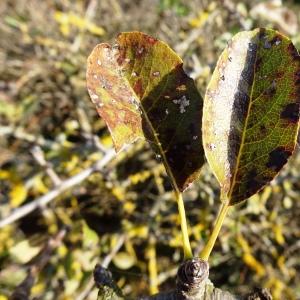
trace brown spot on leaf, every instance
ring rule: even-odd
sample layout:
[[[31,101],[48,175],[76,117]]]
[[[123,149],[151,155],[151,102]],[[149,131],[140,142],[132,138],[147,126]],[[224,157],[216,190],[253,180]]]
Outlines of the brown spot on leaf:
[[[119,66],[123,65],[124,62],[126,57],[126,51],[124,47],[120,48],[119,49],[119,54],[118,52],[117,62]]]
[[[142,80],[140,79],[138,79],[134,85],[134,89],[135,93],[139,96],[142,96],[143,95],[143,91]]]
[[[137,45],[135,51],[135,53],[136,59],[140,59],[144,57],[146,55],[146,51],[147,51],[144,45],[143,44],[141,45]]]
[[[281,146],[278,147],[269,153],[269,159],[266,165],[269,168],[277,172],[281,170],[282,167],[286,164],[289,157],[292,153],[290,150],[288,150]]]
[[[299,103],[291,103],[286,105],[280,115],[281,118],[284,119],[285,119],[292,123],[297,123],[299,120]]]
[[[146,38],[147,42],[151,44],[152,45],[154,45],[158,40],[156,38],[146,35]]]
[[[277,71],[274,76],[275,78],[279,79],[283,77],[284,76],[284,72],[282,71]]]

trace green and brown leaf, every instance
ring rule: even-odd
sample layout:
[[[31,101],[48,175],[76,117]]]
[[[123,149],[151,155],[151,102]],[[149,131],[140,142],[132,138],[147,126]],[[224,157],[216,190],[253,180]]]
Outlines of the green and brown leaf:
[[[170,177],[175,189],[183,190],[197,178],[204,161],[204,154],[201,137],[202,99],[195,86],[194,81],[185,74],[182,67],[182,59],[164,43],[140,32],[121,33],[116,40],[116,45],[102,44],[97,45],[88,59],[87,80],[88,91],[92,100],[95,104],[98,112],[105,121],[110,131],[117,151],[139,138],[144,138],[148,140],[157,154],[162,160]]]
[[[240,33],[233,37],[219,59],[206,93],[204,104],[203,119],[203,140],[206,156],[221,186],[222,193],[229,201],[231,205],[246,199],[257,192],[274,178],[286,163],[295,148],[299,124],[300,80],[300,59],[299,54],[290,40],[276,31],[267,29],[258,29]]]

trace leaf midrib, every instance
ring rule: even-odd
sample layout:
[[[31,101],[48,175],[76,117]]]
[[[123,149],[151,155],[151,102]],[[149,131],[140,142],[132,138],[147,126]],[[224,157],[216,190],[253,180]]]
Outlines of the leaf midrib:
[[[176,193],[180,194],[180,191],[178,187],[177,183],[167,159],[160,142],[158,138],[155,130],[149,118],[147,113],[142,104],[142,102],[132,87],[129,80],[126,76],[123,76],[124,80],[127,84],[132,93],[135,97],[137,99],[139,99],[140,107],[142,111],[142,113],[145,118],[146,122],[150,129],[151,133],[158,148],[163,161],[167,172],[170,177],[172,183],[176,192]],[[142,66],[141,70],[144,67]],[[152,70],[152,66],[151,64],[151,68]],[[142,114],[141,117],[142,119]]]

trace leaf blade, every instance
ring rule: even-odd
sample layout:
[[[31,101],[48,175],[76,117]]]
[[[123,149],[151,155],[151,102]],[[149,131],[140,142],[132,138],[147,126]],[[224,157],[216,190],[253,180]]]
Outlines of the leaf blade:
[[[121,33],[116,40],[117,44],[112,47],[107,44],[99,44],[93,51],[88,60],[87,79],[88,90],[92,100],[96,105],[99,114],[105,120],[113,139],[116,150],[120,151],[124,145],[129,144],[140,138],[148,139],[155,152],[161,157],[175,189],[181,191],[187,188],[198,176],[204,161],[204,152],[201,137],[202,99],[195,86],[193,80],[186,75],[182,67],[182,61],[174,51],[169,48],[166,44],[140,32]]]
[[[203,123],[203,141],[206,156],[221,186],[222,192],[229,201],[231,205],[243,201],[261,189],[274,178],[285,164],[295,149],[297,133],[299,128],[299,82],[300,59],[297,51],[289,39],[274,30],[264,29],[256,29],[256,30],[243,32],[236,35],[222,53],[207,89],[204,102]]]

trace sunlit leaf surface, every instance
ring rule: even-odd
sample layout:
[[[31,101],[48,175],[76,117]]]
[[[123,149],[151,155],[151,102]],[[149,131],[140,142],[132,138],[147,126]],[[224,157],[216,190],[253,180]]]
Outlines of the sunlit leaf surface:
[[[203,162],[203,151],[201,137],[202,99],[197,90],[192,79],[187,76],[182,68],[182,60],[164,43],[142,33],[136,32],[119,34],[114,46],[103,44],[97,45],[88,59],[87,82],[88,89],[91,99],[95,104],[100,115],[105,121],[110,131],[117,151],[139,138],[146,138],[164,164],[175,189],[184,190],[190,183],[196,179]]]
[[[206,156],[221,186],[222,192],[229,200],[231,205],[237,203],[254,194],[274,178],[286,163],[288,159],[294,151],[299,122],[300,78],[300,57],[292,43],[288,38],[273,30],[261,29],[239,33],[230,41],[220,57],[207,90],[204,103],[203,122],[203,140]]]

